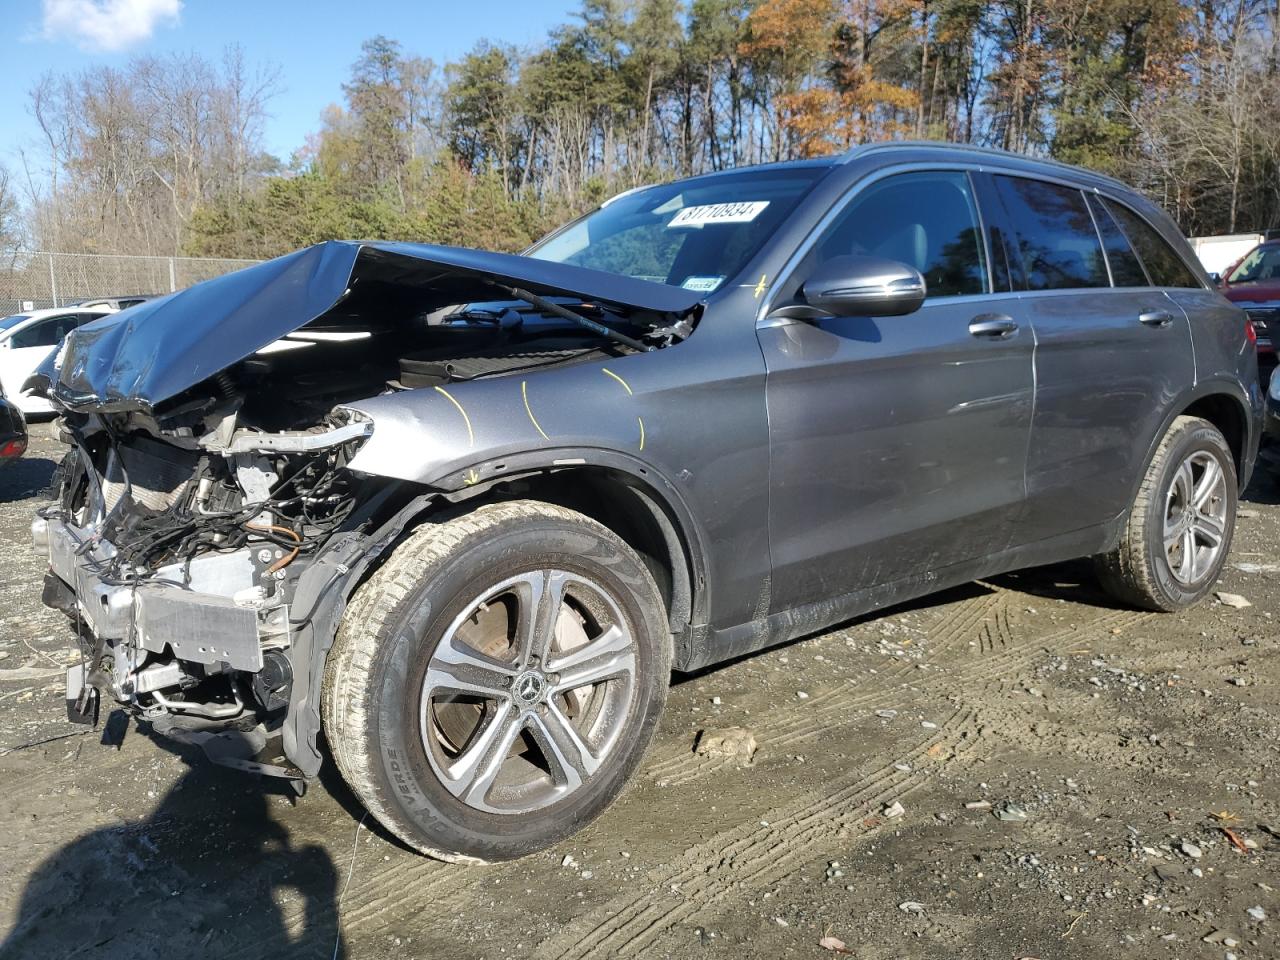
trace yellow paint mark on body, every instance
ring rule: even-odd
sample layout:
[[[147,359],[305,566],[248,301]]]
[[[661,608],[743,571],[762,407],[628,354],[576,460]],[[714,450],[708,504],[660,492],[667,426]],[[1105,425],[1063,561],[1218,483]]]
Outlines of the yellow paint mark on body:
[[[765,291],[766,288],[767,274],[763,274],[754,289],[754,298],[759,299]]]
[[[435,386],[434,389],[449,400],[458,411],[462,417],[467,428],[469,441],[469,447],[474,447],[474,434],[471,422],[468,415],[462,405],[450,394],[440,386]]]
[[[468,486],[477,484],[480,480],[480,474],[473,468],[468,470],[464,477],[464,483]]]
[[[616,381],[625,389],[629,396],[634,396],[633,390],[624,379],[612,371],[606,368],[601,368],[602,372]],[[639,450],[643,451],[645,444],[645,429],[643,420],[639,415],[637,417],[639,428]]]
[[[521,388],[523,401],[528,417],[535,428],[544,440],[550,440],[549,436],[544,432],[534,415],[530,407],[527,394],[527,381],[522,381]]]
[[[624,379],[607,368],[602,368],[602,372],[622,385],[629,395],[633,395],[633,391]]]

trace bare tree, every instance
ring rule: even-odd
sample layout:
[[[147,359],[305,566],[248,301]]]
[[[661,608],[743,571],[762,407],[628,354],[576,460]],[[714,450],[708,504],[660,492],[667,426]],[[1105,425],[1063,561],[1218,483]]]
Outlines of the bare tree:
[[[276,87],[276,74],[270,70],[250,71],[239,49],[232,47],[218,66],[195,54],[135,58],[122,69],[100,69],[75,76],[44,77],[30,90],[30,108],[42,133],[44,162],[38,174],[29,166],[29,220],[35,240],[47,249],[170,254],[182,252],[192,215],[200,206],[228,196],[242,203],[255,173],[271,168],[262,152],[261,141],[267,108]]]

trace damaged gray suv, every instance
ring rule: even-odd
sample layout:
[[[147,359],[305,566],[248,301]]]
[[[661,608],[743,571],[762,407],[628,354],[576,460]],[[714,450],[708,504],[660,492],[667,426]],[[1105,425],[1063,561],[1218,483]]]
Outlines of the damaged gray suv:
[[[237,766],[310,780],[330,753],[358,798],[398,838],[431,856],[470,861],[519,857],[565,838],[603,811],[633,774],[658,724],[672,670],[689,671],[815,632],[873,609],[1011,569],[1092,555],[1104,586],[1127,604],[1178,611],[1206,596],[1230,548],[1238,493],[1254,466],[1262,401],[1247,317],[1214,290],[1170,219],[1119,183],[1074,168],[976,149],[912,144],[864,147],[840,157],[730,171],[625,193],[517,256],[401,243],[327,242],[144,304],[76,330],[38,376],[72,449],[33,535],[50,560],[44,598],[76,624],[85,658],[68,675],[68,709],[84,721],[107,699],[177,736],[230,728],[252,749]]]

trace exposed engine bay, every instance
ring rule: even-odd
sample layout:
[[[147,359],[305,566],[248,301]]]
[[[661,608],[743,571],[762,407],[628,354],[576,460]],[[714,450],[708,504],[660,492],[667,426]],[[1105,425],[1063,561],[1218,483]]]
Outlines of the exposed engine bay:
[[[314,690],[306,689],[315,649],[325,650],[355,577],[398,532],[410,515],[434,496],[430,489],[351,469],[351,460],[377,429],[374,419],[345,404],[629,355],[676,344],[692,331],[692,318],[449,274],[411,283],[381,267],[362,278],[354,269],[330,309],[248,351],[236,361],[172,394],[118,389],[126,373],[136,385],[157,371],[132,359],[128,327],[87,328],[64,346],[44,386],[60,414],[60,432],[73,449],[56,475],[57,502],[42,510],[32,529],[37,548],[49,553],[44,602],[64,611],[77,625],[84,659],[68,672],[68,715],[80,722],[93,722],[101,694],[145,717],[190,729],[235,724],[272,734],[302,702],[315,713]],[[114,369],[94,352],[94,336],[115,351]],[[514,298],[496,301],[459,298],[497,290]],[[297,760],[298,744],[287,730],[283,753]],[[303,773],[313,774],[315,763],[302,760]],[[306,663],[299,663],[298,644],[306,645]]]

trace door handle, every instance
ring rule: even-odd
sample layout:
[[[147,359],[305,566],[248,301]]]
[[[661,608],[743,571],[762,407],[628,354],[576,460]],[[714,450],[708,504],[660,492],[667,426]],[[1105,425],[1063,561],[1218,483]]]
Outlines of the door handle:
[[[1170,325],[1173,319],[1172,315],[1168,312],[1163,310],[1157,310],[1141,313],[1138,318],[1139,322],[1145,325],[1153,327],[1166,327]]]
[[[1008,339],[1018,332],[1018,325],[1010,316],[1002,314],[982,314],[973,318],[967,327],[972,336],[990,339]]]

